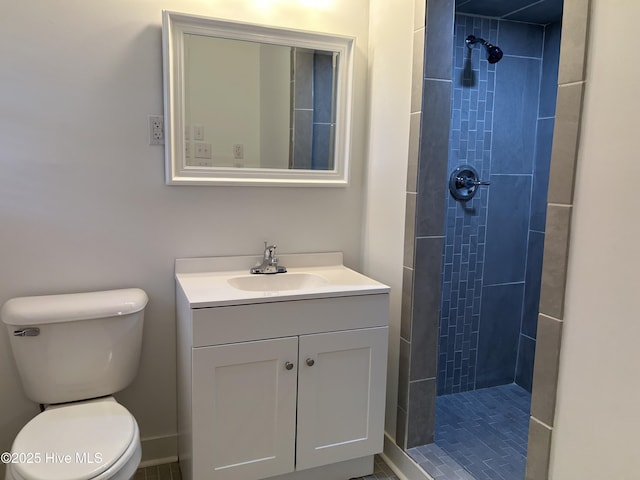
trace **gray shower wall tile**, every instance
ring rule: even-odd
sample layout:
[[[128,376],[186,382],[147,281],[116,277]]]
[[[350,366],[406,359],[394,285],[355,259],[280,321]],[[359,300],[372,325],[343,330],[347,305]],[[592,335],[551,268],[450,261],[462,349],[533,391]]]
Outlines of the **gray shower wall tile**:
[[[295,69],[295,109],[313,109],[313,93],[312,89],[313,81],[313,54],[308,52],[302,51],[296,48]]]
[[[417,205],[416,236],[443,236],[445,227],[444,225],[445,219],[445,206],[446,200],[445,196],[446,174],[446,165],[433,165],[432,174],[426,174],[426,179],[421,175],[419,180],[421,186],[417,195]]]
[[[290,131],[293,130],[294,115],[295,109],[295,78],[293,70],[295,67],[295,53],[292,49],[290,57],[291,73],[291,80],[292,84],[289,89],[289,99],[290,105],[289,114],[289,119]]]
[[[453,34],[454,12],[454,4],[453,0],[429,0],[426,5],[426,33],[425,46],[424,77],[434,79],[451,80],[452,70],[453,48],[451,40]],[[429,55],[430,52],[437,52],[437,55]]]
[[[424,104],[430,106],[422,111],[421,136],[418,169],[416,236],[435,236],[442,235],[444,231],[445,193],[447,186],[447,172],[449,133],[449,122],[442,120],[450,117],[451,108],[451,82],[425,79],[424,84]]]
[[[409,409],[407,417],[407,441],[406,448],[410,448],[434,442],[435,420],[436,382],[435,378],[433,379],[410,382],[409,387]]]
[[[545,36],[542,69],[540,96],[539,117],[553,117],[555,113],[558,82],[558,76],[561,28],[560,23],[545,26]]]
[[[521,282],[525,280],[525,273],[529,224],[530,199],[531,191],[531,176],[523,175],[491,175],[491,184],[489,188],[489,206],[487,220],[484,279],[484,285],[491,285],[512,282]]]
[[[408,408],[408,398],[409,376],[410,350],[411,347],[409,342],[408,342],[402,338],[400,339],[399,358],[399,367],[398,390],[398,406],[406,411]]]
[[[525,286],[524,303],[521,333],[535,339],[537,334],[537,323],[540,295],[540,287],[542,271],[544,240],[544,233],[538,232],[530,231],[529,236],[527,256],[527,267],[525,277]]]
[[[415,227],[416,219],[416,202],[417,198],[415,193],[408,192],[406,195],[405,222],[404,249],[403,265],[406,267],[413,268],[414,262]]]
[[[503,51],[505,56],[523,56],[541,58],[543,49],[544,28],[539,25],[526,24],[507,21],[500,21],[498,29],[498,38],[497,43]]]
[[[413,268],[403,266],[403,279],[401,305],[401,324],[400,333],[401,337],[408,341],[412,340],[411,339],[412,304],[413,300]]]
[[[559,319],[563,319],[567,267],[572,207],[564,205],[549,205],[548,209],[545,238],[540,301],[540,313]]]
[[[301,169],[311,169],[312,163],[313,123],[313,112],[310,110],[299,110],[295,109],[294,136],[294,143],[293,147],[294,157],[294,168]]]
[[[564,0],[562,27],[562,34],[560,52],[562,59],[562,63],[559,69],[558,80],[560,85],[570,83],[584,81],[586,73],[586,55],[588,35],[588,23],[590,7],[590,0]]]
[[[437,358],[438,326],[440,310],[441,290],[441,266],[444,237],[417,237],[416,242],[415,269],[414,280],[416,285],[420,285],[420,291],[419,295],[414,296],[412,321],[411,344],[410,381],[419,380],[436,377],[437,371]]]
[[[526,473],[525,480],[544,480],[548,478],[550,455],[551,440],[552,430],[546,426],[531,418],[529,425],[529,436],[527,456]]]
[[[408,156],[407,179],[407,183],[406,188],[407,192],[417,192],[417,187],[418,165],[420,145],[420,130],[422,114],[421,112],[415,112],[410,114],[410,128],[409,135]]]
[[[545,119],[539,119],[537,123],[536,144],[536,150],[534,170],[532,199],[530,225],[530,229],[543,232],[545,227],[546,217],[550,164],[551,159],[554,125],[554,118],[547,118]]]
[[[413,49],[412,72],[411,99],[411,113],[417,112],[421,111],[422,105],[423,74],[424,60],[425,29],[422,28],[413,32]]]
[[[522,305],[524,289],[524,282],[504,285],[499,285],[484,287],[482,294],[482,307],[480,317],[480,329],[478,345],[476,372],[476,388],[482,388],[511,383],[514,381],[520,331],[520,321],[522,313]]]
[[[561,342],[563,323],[545,315],[539,315],[538,329],[533,382],[533,389],[531,411],[531,415],[548,425],[553,427],[554,421]]]
[[[523,335],[520,335],[518,354],[516,369],[515,383],[531,393],[532,391],[533,376],[536,341]]]
[[[578,149],[584,89],[584,83],[576,83],[569,85],[561,85],[558,89],[558,93],[553,145],[548,194],[548,202],[568,205],[573,203],[574,180]]]
[[[533,170],[533,163],[535,147],[535,137],[538,107],[539,83],[541,63],[539,59],[512,57],[504,57],[500,63],[496,64],[496,90],[494,104],[491,173],[510,174],[531,174]]]
[[[407,427],[407,423],[408,419],[406,410],[398,407],[396,417],[396,443],[400,448],[404,449],[408,448],[406,438]]]

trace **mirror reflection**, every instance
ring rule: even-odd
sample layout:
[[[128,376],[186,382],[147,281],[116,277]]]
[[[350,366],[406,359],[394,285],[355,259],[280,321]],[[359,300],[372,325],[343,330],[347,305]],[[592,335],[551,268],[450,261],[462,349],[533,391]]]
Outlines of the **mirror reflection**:
[[[184,131],[185,163],[187,167],[215,167],[326,170],[334,170],[336,107],[337,52],[192,34],[184,34]]]

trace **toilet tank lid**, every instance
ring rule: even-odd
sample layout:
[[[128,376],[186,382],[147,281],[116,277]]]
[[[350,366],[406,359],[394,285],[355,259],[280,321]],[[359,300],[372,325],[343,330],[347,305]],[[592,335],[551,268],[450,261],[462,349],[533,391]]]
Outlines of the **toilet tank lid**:
[[[39,325],[119,316],[135,313],[144,309],[148,301],[148,297],[142,289],[136,288],[68,294],[22,297],[13,298],[4,303],[0,312],[0,317],[5,324],[15,326]]]

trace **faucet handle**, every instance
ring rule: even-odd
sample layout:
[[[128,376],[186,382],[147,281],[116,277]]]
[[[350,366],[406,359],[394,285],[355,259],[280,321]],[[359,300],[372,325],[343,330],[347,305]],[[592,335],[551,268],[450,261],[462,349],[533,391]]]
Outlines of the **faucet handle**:
[[[267,241],[264,241],[264,248],[263,259],[262,264],[251,268],[250,273],[254,274],[259,273],[263,274],[270,273],[283,273],[287,271],[286,267],[278,266],[278,259],[276,256],[276,252],[277,244],[269,245]]]
[[[277,247],[277,245],[276,244],[270,245],[269,246],[267,241],[264,241],[264,247],[263,256],[265,260],[273,260],[275,257],[275,251]]]

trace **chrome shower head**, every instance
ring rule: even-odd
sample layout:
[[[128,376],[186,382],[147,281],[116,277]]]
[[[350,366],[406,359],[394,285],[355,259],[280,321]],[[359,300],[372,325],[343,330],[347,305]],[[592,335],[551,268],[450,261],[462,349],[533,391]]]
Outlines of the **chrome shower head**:
[[[487,51],[487,61],[492,64],[498,63],[503,56],[503,51],[497,46],[491,44],[485,40],[481,38],[476,37],[473,35],[469,35],[465,41],[468,47],[471,48],[474,44],[478,43],[482,43],[485,47]]]

